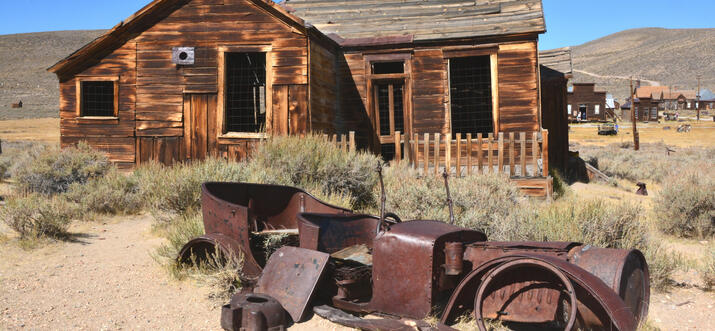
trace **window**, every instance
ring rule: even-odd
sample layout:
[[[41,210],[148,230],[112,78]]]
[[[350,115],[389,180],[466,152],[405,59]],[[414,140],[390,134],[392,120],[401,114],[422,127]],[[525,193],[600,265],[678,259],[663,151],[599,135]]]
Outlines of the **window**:
[[[594,108],[594,113],[595,115],[599,115],[600,111],[600,105],[595,105]]]
[[[376,62],[372,63],[372,74],[399,74],[404,73],[404,64],[403,60],[398,62]]]
[[[481,133],[486,134],[494,132],[492,81],[491,62],[490,56],[453,57],[449,60],[450,88],[451,120],[452,133],[473,134]]]
[[[224,132],[246,132],[257,133],[265,129],[266,121],[266,53],[262,52],[247,52],[243,53],[225,53],[224,113]]]
[[[572,106],[573,105],[569,104],[567,106],[567,112],[568,114],[572,114]]]
[[[77,77],[76,94],[77,92],[77,116],[88,118],[98,117],[107,118],[116,118],[118,115],[118,77]]]

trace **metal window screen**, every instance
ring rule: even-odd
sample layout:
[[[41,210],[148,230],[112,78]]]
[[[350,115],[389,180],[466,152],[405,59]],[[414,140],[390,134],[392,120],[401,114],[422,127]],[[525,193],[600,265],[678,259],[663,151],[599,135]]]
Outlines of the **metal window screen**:
[[[110,81],[83,81],[81,84],[81,93],[82,103],[81,116],[115,116],[114,107],[114,82]]]
[[[403,84],[403,82],[395,82],[391,83],[380,83],[376,85],[377,92],[380,127],[380,135],[386,136],[394,134],[390,130],[390,119],[389,96],[389,91],[391,87],[393,90],[393,102],[394,126],[394,130],[404,133]]]
[[[266,102],[266,58],[265,53],[226,53],[225,102],[226,131],[233,132],[259,132],[265,128]]]
[[[450,74],[451,118],[453,133],[470,133],[474,134],[481,133],[487,134],[493,132],[493,115],[490,56],[476,56],[474,57],[454,58],[449,60]]]

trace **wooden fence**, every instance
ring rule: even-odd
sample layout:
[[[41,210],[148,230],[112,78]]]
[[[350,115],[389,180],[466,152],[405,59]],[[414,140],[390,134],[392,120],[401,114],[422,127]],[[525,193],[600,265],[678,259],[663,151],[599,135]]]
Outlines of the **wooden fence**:
[[[334,144],[338,148],[344,151],[356,151],[355,132],[351,131],[347,134],[323,134],[324,139]]]
[[[511,177],[530,178],[541,178],[549,176],[548,163],[548,130],[543,130],[539,132],[499,132],[496,137],[491,133],[487,135],[479,134],[475,135],[456,133],[453,140],[450,135],[442,135],[438,133],[415,134],[411,137],[406,137],[395,131],[395,154],[393,162],[410,162],[413,168],[421,169],[424,174],[432,173],[440,174],[447,168],[452,175],[460,176],[475,173],[495,172],[502,173],[508,173]]]

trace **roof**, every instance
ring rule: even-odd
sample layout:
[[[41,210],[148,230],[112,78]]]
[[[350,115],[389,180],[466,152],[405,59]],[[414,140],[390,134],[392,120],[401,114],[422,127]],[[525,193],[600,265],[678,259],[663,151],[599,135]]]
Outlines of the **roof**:
[[[302,18],[325,34],[334,34],[344,39],[389,37],[411,35],[413,42],[446,39],[546,32],[542,3],[541,0],[366,0],[286,0],[283,4],[287,10]]]
[[[656,98],[660,98],[661,94],[662,93],[669,90],[670,87],[666,86],[641,86],[636,89],[636,96],[639,98],[651,98],[655,93]]]
[[[76,64],[81,64],[85,62],[109,53],[140,33],[157,21],[161,19],[163,15],[170,13],[179,8],[191,0],[154,0],[148,4],[137,12],[118,24],[107,32],[55,64],[47,70],[58,74],[68,71],[73,71]],[[262,8],[268,10],[281,19],[294,25],[299,27],[308,28],[303,20],[289,13],[282,7],[269,0],[250,0]]]
[[[539,63],[544,66],[562,73],[566,75],[571,75],[573,71],[572,52],[570,47],[566,47],[562,48],[543,51],[539,51]]]

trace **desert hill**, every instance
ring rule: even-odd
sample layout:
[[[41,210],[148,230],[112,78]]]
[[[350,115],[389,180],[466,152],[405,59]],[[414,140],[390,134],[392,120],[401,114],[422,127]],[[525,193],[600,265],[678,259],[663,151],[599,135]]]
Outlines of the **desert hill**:
[[[79,48],[98,37],[104,30],[92,30],[88,31],[62,31],[4,35],[0,35],[0,119],[36,118],[41,117],[58,117],[59,92],[57,79],[55,75],[46,71],[46,69]],[[11,109],[11,104],[19,101],[23,102],[23,109]]]
[[[584,44],[573,47],[574,82],[596,82],[599,89],[608,91],[621,100],[628,94],[628,80],[613,77],[628,77],[632,75],[637,78],[652,81],[661,85],[674,85],[681,89],[695,90],[697,86],[697,74],[701,75],[701,87],[713,90],[715,86],[715,29],[680,29],[643,28],[623,31],[600,38]],[[645,86],[651,83],[644,81]],[[586,74],[592,73],[598,76]]]

